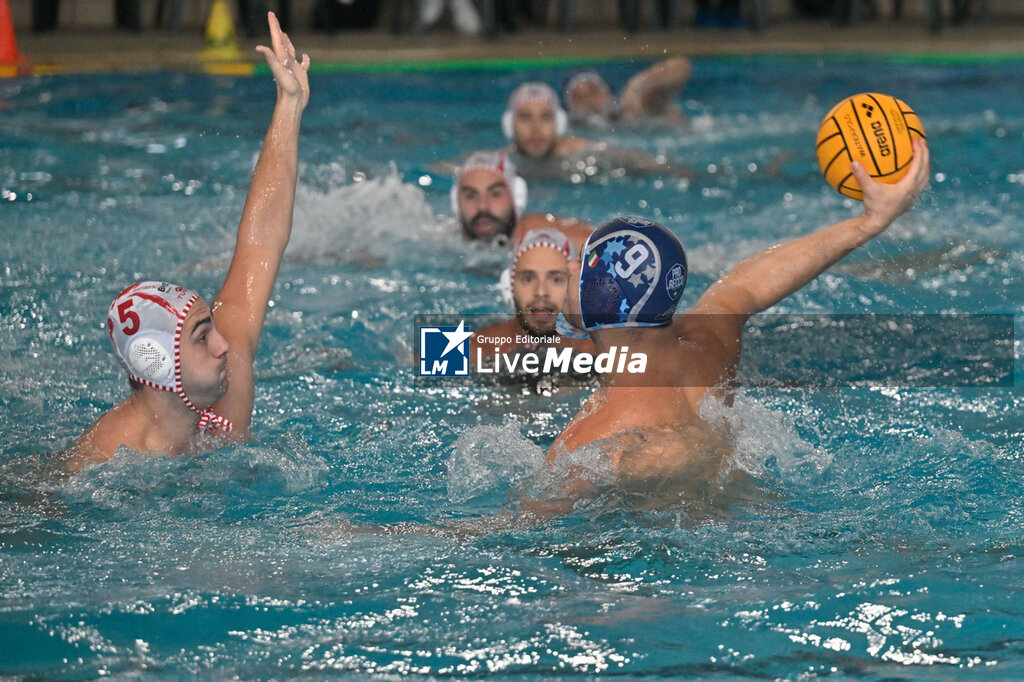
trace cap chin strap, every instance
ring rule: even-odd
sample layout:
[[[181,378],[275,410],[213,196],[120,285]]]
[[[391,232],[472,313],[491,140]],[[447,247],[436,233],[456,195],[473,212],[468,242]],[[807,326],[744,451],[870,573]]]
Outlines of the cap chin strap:
[[[556,318],[556,331],[562,336],[569,338],[581,340],[586,340],[591,338],[589,333],[585,330],[574,326],[569,323],[564,313],[560,312]]]
[[[201,415],[198,427],[201,431],[211,425],[216,426],[228,434],[232,429],[232,423],[227,419],[215,414],[211,408],[201,410],[195,406],[185,393],[181,375],[181,337],[184,320],[190,308],[199,297],[195,296],[188,304],[179,319],[175,330],[174,343],[175,392],[185,403],[191,409]]]
[[[191,410],[201,416],[197,426],[200,430],[216,427],[229,434],[232,430],[233,426],[231,421],[217,414],[210,408],[200,410],[188,397],[180,383],[180,373],[175,377],[177,388],[166,387],[136,374],[129,374],[132,379],[146,386],[175,394]]]
[[[233,425],[231,421],[221,416],[214,413],[211,409],[207,408],[206,410],[202,411],[198,427],[201,430],[214,427],[218,428],[226,433],[230,433],[233,429]]]

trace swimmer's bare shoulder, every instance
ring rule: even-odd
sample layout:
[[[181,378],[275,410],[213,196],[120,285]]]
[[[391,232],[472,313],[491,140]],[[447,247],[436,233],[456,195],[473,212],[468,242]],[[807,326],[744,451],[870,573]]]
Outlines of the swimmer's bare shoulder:
[[[562,137],[557,140],[553,152],[554,156],[563,156],[587,150],[594,149],[598,150],[602,148],[604,143],[584,138],[574,137]]]
[[[610,397],[604,408],[595,408],[589,416],[595,421],[575,423],[576,433],[568,439],[559,438],[549,452],[548,465],[565,454],[563,450],[586,446],[592,448],[611,465],[615,476],[606,483],[627,494],[639,494],[644,506],[658,507],[673,504],[681,499],[695,500],[712,495],[727,471],[727,464],[733,450],[729,430],[711,426],[695,415],[685,420],[654,425],[651,411],[641,410],[618,420],[611,431],[594,424],[616,417],[615,409],[627,409],[636,402],[637,395],[619,391],[617,396]],[[523,509],[541,517],[569,513],[573,500],[601,493],[602,486],[582,477],[573,476],[569,476],[558,494],[549,499],[522,499]],[[659,397],[670,400],[671,396],[662,391]]]
[[[549,463],[553,462],[561,448],[571,452],[590,443],[603,440],[639,429],[658,428],[684,419],[691,413],[676,387],[643,387],[601,386],[586,402],[580,412],[558,438],[550,450],[547,457]]]
[[[62,458],[67,469],[73,473],[78,471],[89,463],[99,463],[109,460],[118,448],[123,445],[138,450],[145,450],[145,425],[135,418],[125,404],[121,403],[100,417],[64,454]]]
[[[657,386],[649,385],[653,379],[641,379],[642,385],[604,385],[594,393],[574,420],[558,438],[548,454],[548,461],[552,463],[560,446],[571,452],[587,444],[638,431],[642,432],[670,428],[699,421],[699,404],[710,391],[728,403],[730,396],[724,383],[732,373],[739,360],[742,316],[732,316],[706,305],[701,306],[675,318],[672,325],[657,330],[651,329],[645,333],[663,335],[668,338],[656,340],[648,351],[648,367],[657,367]],[[615,457],[612,464],[619,465]]]
[[[157,453],[168,452],[162,445],[163,441],[157,437],[159,427],[132,403],[130,395],[126,400],[112,408],[93,423],[59,458],[68,472],[75,473],[90,463],[101,463],[111,459],[119,448],[124,447],[137,452]],[[183,452],[173,451],[166,454],[178,455],[192,453],[208,447],[215,447],[229,441],[229,435],[216,435],[210,432],[200,432],[195,435]]]

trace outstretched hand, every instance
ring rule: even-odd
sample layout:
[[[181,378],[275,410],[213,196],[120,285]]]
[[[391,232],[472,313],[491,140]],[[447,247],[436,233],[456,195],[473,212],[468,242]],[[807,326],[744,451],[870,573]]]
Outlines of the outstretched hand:
[[[924,140],[915,138],[912,143],[914,154],[905,176],[895,184],[887,184],[874,181],[860,162],[854,162],[851,169],[854,176],[863,189],[864,213],[867,231],[873,236],[883,231],[891,222],[911,208],[928,183],[930,173],[929,166],[929,151]]]
[[[297,98],[302,109],[306,106],[309,96],[308,70],[310,62],[308,54],[303,54],[301,62],[297,59],[295,49],[286,33],[282,32],[278,20],[273,12],[268,12],[268,20],[271,36],[272,49],[262,45],[256,47],[256,50],[263,54],[278,86],[279,98],[283,95]]]

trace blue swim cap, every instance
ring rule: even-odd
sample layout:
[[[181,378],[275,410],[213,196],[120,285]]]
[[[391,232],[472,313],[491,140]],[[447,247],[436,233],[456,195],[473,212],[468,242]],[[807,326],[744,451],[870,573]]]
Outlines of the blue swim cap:
[[[587,331],[604,328],[658,326],[670,323],[686,283],[688,269],[685,252],[678,238],[665,227],[643,218],[625,217],[612,220],[591,234],[583,250],[579,287],[580,307],[584,326]]]

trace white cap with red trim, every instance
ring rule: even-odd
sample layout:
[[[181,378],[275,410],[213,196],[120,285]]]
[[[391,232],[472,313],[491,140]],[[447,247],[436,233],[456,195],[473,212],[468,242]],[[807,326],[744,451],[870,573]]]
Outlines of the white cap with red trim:
[[[464,162],[456,171],[450,194],[453,215],[461,217],[458,198],[459,186],[463,175],[473,170],[488,170],[502,178],[512,194],[514,211],[517,219],[521,218],[525,210],[528,192],[525,180],[519,176],[515,165],[503,151],[477,151],[469,155]]]
[[[554,250],[564,255],[569,262],[577,256],[577,251],[571,240],[562,231],[552,228],[536,228],[525,233],[516,244],[510,266],[502,273],[499,282],[499,287],[503,300],[508,305],[514,310],[515,306],[512,287],[514,283],[517,266],[520,259],[526,252],[535,248],[544,247]]]
[[[558,96],[552,87],[542,82],[526,82],[517,87],[510,96],[507,108],[502,117],[501,122],[503,133],[509,141],[514,141],[515,136],[514,123],[515,112],[519,107],[528,102],[538,101],[547,105],[552,109],[555,117],[555,132],[558,137],[564,136],[568,130],[568,115],[559,102]]]
[[[204,428],[211,423],[227,431],[232,430],[230,421],[213,413],[210,409],[200,410],[189,399],[182,386],[180,350],[182,326],[190,309],[199,298],[199,294],[192,290],[164,282],[144,281],[128,287],[115,298],[108,311],[107,325],[117,358],[132,379],[150,387],[174,393],[180,397],[189,408],[201,415],[199,427]]]

